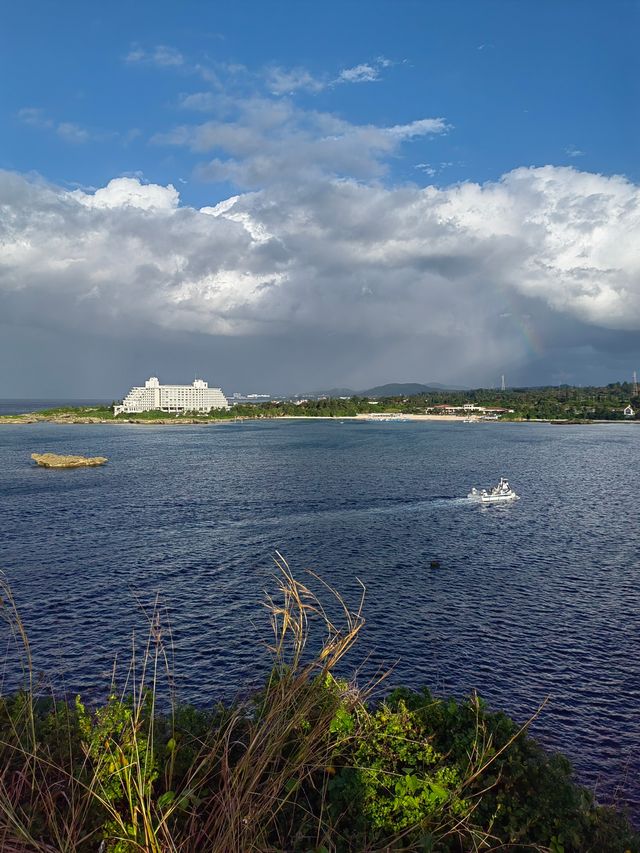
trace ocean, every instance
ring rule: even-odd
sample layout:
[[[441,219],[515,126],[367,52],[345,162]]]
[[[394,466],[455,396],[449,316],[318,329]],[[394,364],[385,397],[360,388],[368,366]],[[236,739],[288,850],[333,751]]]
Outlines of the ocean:
[[[9,415],[35,412],[47,409],[66,406],[74,407],[96,405],[110,405],[112,401],[98,400],[57,399],[53,400],[31,399],[0,399],[0,415]]]
[[[427,686],[439,694],[462,696],[475,689],[491,706],[524,721],[548,700],[531,730],[546,745],[569,755],[581,779],[606,799],[616,794],[640,817],[640,535],[637,522],[637,486],[640,470],[640,429],[634,424],[556,426],[547,424],[367,423],[336,419],[319,421],[250,421],[203,426],[55,425],[0,426],[0,560],[29,633],[36,668],[56,691],[101,698],[108,692],[115,655],[123,668],[134,631],[144,636],[147,614],[158,594],[172,642],[178,696],[204,706],[258,683],[268,664],[261,640],[269,633],[264,594],[275,590],[273,556],[278,550],[302,580],[310,568],[355,606],[364,584],[366,626],[344,666],[365,681],[381,669],[393,668],[386,685]],[[110,461],[102,468],[59,471],[37,468],[28,458],[33,451],[106,455]],[[510,505],[481,507],[464,498],[472,486],[491,486],[506,475],[522,499]],[[4,675],[9,684],[18,671],[12,658]]]

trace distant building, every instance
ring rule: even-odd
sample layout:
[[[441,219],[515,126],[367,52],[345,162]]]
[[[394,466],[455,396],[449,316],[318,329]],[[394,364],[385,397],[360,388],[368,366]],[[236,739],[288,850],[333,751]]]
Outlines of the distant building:
[[[158,410],[177,413],[187,411],[208,412],[212,409],[229,409],[227,400],[220,388],[209,388],[207,382],[197,378],[192,385],[161,385],[157,377],[152,377],[145,382],[144,387],[140,386],[132,388],[120,405],[114,407],[114,416],[124,413],[138,413],[149,411]]]
[[[455,406],[447,404],[441,404],[430,407],[425,410],[439,414],[451,414],[456,415],[474,413],[488,415],[497,417],[502,414],[509,413],[514,413],[513,409],[480,406],[468,403],[461,406]]]
[[[623,411],[624,416],[627,417],[633,417],[635,416],[635,412],[631,406],[632,405],[628,405]]]

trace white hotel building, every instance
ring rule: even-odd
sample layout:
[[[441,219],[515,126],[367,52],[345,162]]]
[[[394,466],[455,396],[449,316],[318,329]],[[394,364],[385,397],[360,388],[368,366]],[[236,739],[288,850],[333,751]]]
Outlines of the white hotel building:
[[[144,387],[140,386],[132,388],[121,404],[114,407],[114,416],[124,413],[139,413],[147,411],[158,410],[177,413],[187,411],[208,412],[212,409],[229,409],[227,400],[220,388],[209,388],[207,382],[197,378],[192,385],[161,385],[157,377],[152,377],[145,382]]]

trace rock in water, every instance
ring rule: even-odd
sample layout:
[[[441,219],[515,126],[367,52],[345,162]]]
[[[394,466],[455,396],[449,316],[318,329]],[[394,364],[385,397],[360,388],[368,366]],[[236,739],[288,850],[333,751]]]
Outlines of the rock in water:
[[[106,457],[88,457],[69,455],[60,455],[52,453],[39,454],[32,452],[31,457],[38,465],[48,468],[64,468],[87,467],[97,466],[105,464],[108,460]]]

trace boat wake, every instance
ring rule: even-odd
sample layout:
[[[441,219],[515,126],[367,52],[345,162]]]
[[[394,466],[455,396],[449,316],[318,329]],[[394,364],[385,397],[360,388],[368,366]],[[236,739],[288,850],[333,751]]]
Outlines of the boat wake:
[[[320,509],[282,515],[267,521],[278,524],[296,519],[301,520],[307,519],[334,518],[343,520],[350,517],[383,516],[390,516],[424,512],[433,509],[441,509],[468,506],[470,502],[467,497],[436,497],[427,499],[384,505],[361,507],[347,507],[336,509]]]
[[[464,506],[469,504],[469,500],[468,497],[444,497],[440,498],[435,498],[428,501],[420,502],[427,505],[444,507],[447,506]]]
[[[420,500],[377,505],[334,508],[328,509],[321,508],[281,513],[257,519],[227,520],[223,526],[232,528],[262,526],[279,526],[297,522],[316,522],[324,520],[347,521],[351,518],[356,519],[363,519],[367,517],[390,516],[398,516],[465,507],[469,507],[471,503],[467,497],[451,497],[439,496]],[[216,525],[221,526],[219,520]]]

